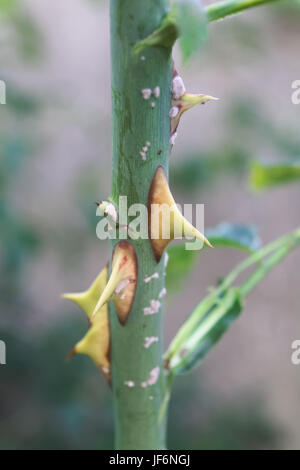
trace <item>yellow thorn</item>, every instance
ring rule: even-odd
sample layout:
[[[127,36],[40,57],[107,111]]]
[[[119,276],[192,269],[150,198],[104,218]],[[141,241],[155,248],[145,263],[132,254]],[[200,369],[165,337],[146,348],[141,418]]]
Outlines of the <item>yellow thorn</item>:
[[[149,236],[156,259],[159,262],[165,248],[174,239],[183,235],[186,237],[194,237],[202,241],[212,248],[212,246],[205,236],[201,233],[189,222],[184,217],[179,210],[171,193],[165,172],[160,165],[157,169],[150,188],[148,200]]]
[[[100,273],[89,288],[85,291],[78,293],[66,293],[61,295],[62,298],[72,301],[81,307],[86,313],[89,319],[91,317],[99,298],[101,295],[105,287],[107,282],[108,272],[108,267],[106,266]]]

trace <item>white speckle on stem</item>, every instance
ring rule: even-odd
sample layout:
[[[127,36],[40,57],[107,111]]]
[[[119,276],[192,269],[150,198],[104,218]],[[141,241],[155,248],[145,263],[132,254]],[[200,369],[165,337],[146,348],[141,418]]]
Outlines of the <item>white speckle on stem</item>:
[[[129,387],[129,388],[133,388],[135,386],[135,382],[134,382],[130,380],[126,381],[125,380],[124,385],[125,385]]]
[[[150,315],[158,313],[161,305],[161,302],[158,300],[151,300],[150,303],[150,307],[145,307],[144,310],[144,314],[146,315]]]
[[[172,96],[174,100],[180,100],[186,91],[186,89],[182,78],[178,75],[174,77],[172,81]]]
[[[149,386],[150,385],[154,385],[157,381],[159,377],[160,373],[160,369],[159,367],[155,367],[150,373],[148,381]]]
[[[165,267],[164,272],[164,276],[166,276],[166,269],[168,264],[169,258],[169,256],[167,252],[166,251],[164,258],[164,269]]]
[[[143,61],[145,61],[146,57],[145,59],[145,56],[141,56],[140,60],[141,59]]]
[[[151,107],[154,108],[155,108],[156,105],[155,102],[151,102]]]
[[[159,98],[160,94],[160,87],[158,86],[156,86],[153,91],[154,96],[157,98]]]
[[[158,342],[159,339],[160,338],[152,336],[154,337],[145,337],[145,342],[144,346],[147,350],[153,343]]]
[[[167,291],[165,287],[164,287],[159,294],[159,299],[163,298],[167,293]]]
[[[145,278],[144,281],[145,283],[149,283],[152,279],[157,279],[159,278],[159,274],[160,273],[156,272],[154,274],[150,276]]]
[[[167,267],[169,259],[169,256],[167,252],[166,251],[164,258],[164,267]]]
[[[179,110],[178,106],[174,106],[172,107],[171,108],[169,113],[169,117],[172,118],[176,117],[179,112]]]
[[[150,98],[152,94],[152,90],[149,88],[144,88],[146,89],[142,89],[141,92],[143,96],[144,99],[146,100],[150,99]]]
[[[115,293],[118,294],[130,283],[130,280],[128,279],[124,279],[126,280],[122,280],[118,285],[115,290]]]
[[[143,145],[142,151],[139,152],[142,158],[142,160],[146,160],[146,155],[148,151],[150,146],[150,142],[147,141],[144,146]]]
[[[174,146],[177,135],[177,132],[176,132],[171,136],[170,141],[170,145],[173,146]]]
[[[141,385],[141,387],[145,388],[148,386],[150,386],[156,384],[158,380],[160,373],[160,368],[158,367],[156,367],[150,371],[149,376],[147,380],[142,382]]]

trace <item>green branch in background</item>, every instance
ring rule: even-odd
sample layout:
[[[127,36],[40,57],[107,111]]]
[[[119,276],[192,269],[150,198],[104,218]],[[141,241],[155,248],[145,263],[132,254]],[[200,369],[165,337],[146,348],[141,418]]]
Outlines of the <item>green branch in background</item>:
[[[254,163],[251,169],[250,178],[250,185],[253,190],[261,190],[275,186],[277,186],[288,183],[297,182],[299,183],[300,179],[300,164],[299,159],[297,161],[289,162],[284,162],[279,164],[269,165],[264,165],[260,163]]]
[[[268,273],[274,267],[288,254],[300,244],[300,229],[297,230],[269,244],[253,254],[236,267],[198,306],[180,329],[170,345],[165,355],[166,366],[172,376],[184,373],[194,368],[223,335],[232,323],[242,312],[243,302],[246,296]],[[239,275],[256,265],[257,267],[244,283],[238,287],[232,286]]]
[[[206,7],[205,11],[207,15],[207,19],[209,22],[216,21],[235,14],[239,13],[243,11],[254,7],[259,6],[272,2],[279,1],[277,0],[224,0],[226,1],[214,3]]]
[[[173,4],[171,9],[158,28],[148,36],[138,41],[135,45],[134,50],[135,54],[140,53],[144,48],[154,46],[170,49],[178,38],[184,60],[188,60],[197,49],[202,46],[207,38],[207,23],[225,18],[251,8],[279,0],[226,0],[222,2],[217,2],[204,8],[199,0],[176,0]]]

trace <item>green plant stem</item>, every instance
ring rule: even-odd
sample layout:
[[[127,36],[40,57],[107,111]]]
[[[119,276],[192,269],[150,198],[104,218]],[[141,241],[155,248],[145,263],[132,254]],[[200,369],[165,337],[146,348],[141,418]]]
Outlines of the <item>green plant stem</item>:
[[[273,252],[282,248],[286,246],[287,243],[297,243],[300,236],[300,229],[298,229],[293,232],[283,236],[267,245],[259,250],[239,264],[223,281],[216,290],[214,294],[220,295],[224,290],[228,289],[241,273],[248,269],[255,264],[262,262],[262,260]]]
[[[260,268],[256,270],[253,274],[239,289],[243,297],[249,294],[249,293],[260,281],[260,280],[264,278],[271,269],[288,255],[293,248],[297,246],[300,242],[300,236],[296,237],[291,243],[283,247],[277,251],[271,256],[269,258]]]
[[[157,166],[162,165],[168,174],[168,158],[170,150],[170,125],[169,116],[172,69],[171,49],[164,47],[149,47],[140,54],[133,53],[134,44],[158,29],[167,13],[167,0],[111,0],[111,54],[112,100],[113,160],[111,198],[115,204],[119,204],[119,196],[127,196],[128,209],[132,204],[139,203],[147,205],[148,193]],[[151,300],[158,300],[164,285],[164,256],[159,264],[156,263],[149,240],[138,239],[130,241],[135,248],[138,259],[138,281],[134,303],[126,326],[120,325],[115,314],[114,306],[110,305],[112,380],[116,436],[115,447],[120,450],[135,449],[165,449],[165,420],[158,419],[165,394],[165,379],[162,362],[163,344],[162,307],[157,314],[145,315],[144,308],[150,306]],[[160,97],[145,100],[141,94],[142,89],[160,87]],[[158,367],[160,372],[158,380],[153,385],[141,386],[149,377],[150,372]],[[144,347],[146,337],[159,338],[148,348]],[[146,142],[150,142],[145,161],[140,154]],[[157,272],[159,277],[145,284],[144,279]],[[126,384],[129,380],[134,382],[134,386],[129,388]],[[116,241],[111,242],[112,249]]]
[[[222,2],[217,2],[210,5],[206,7],[205,12],[206,10],[207,17],[209,22],[216,21],[224,18],[241,12],[247,9],[266,4],[272,2],[279,0],[226,0]]]
[[[194,330],[199,322],[216,303],[227,289],[231,288],[233,284],[240,275],[255,264],[262,263],[239,289],[243,297],[247,295],[266,274],[294,248],[300,243],[300,228],[294,231],[281,237],[262,248],[244,260],[226,277],[216,289],[202,301],[188,319],[182,326],[173,340],[165,356],[166,359],[170,359],[179,349],[181,344],[185,341],[187,336]]]

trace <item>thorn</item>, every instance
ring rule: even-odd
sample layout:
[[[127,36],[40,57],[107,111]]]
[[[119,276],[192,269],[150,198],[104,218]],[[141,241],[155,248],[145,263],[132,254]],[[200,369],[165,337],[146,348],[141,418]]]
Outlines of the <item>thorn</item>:
[[[196,229],[181,213],[178,208],[170,190],[167,178],[163,167],[159,165],[153,178],[148,198],[148,212],[149,222],[148,227],[149,233],[149,237],[157,262],[159,262],[164,251],[168,244],[175,238],[184,236],[199,239],[209,246],[212,246],[205,236]]]

